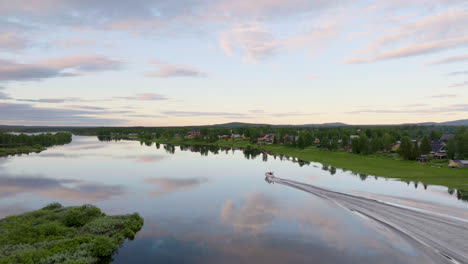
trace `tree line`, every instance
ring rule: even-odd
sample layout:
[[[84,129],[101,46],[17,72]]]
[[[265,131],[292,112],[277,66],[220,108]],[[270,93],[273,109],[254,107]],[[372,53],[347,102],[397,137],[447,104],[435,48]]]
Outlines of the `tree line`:
[[[413,160],[421,154],[428,154],[431,150],[431,142],[438,140],[445,133],[453,133],[457,135],[447,143],[446,149],[449,158],[468,159],[467,134],[465,127],[447,126],[394,125],[396,126],[350,126],[330,127],[296,126],[247,126],[225,127],[214,126],[194,127],[102,127],[70,128],[66,130],[81,135],[97,135],[100,140],[113,140],[130,139],[136,137],[142,141],[150,141],[156,138],[165,138],[184,137],[188,132],[195,131],[200,132],[193,139],[203,142],[212,143],[218,141],[220,136],[238,134],[251,143],[256,144],[260,136],[267,134],[275,134],[273,144],[282,144],[303,149],[311,146],[315,146],[332,151],[343,150],[362,155],[369,155],[380,152],[390,152],[396,144],[400,144],[399,154],[405,159]]]
[[[449,158],[468,159],[468,146],[467,131],[464,127],[442,126],[399,125],[397,126],[354,126],[332,127],[307,127],[287,126],[283,127],[271,126],[244,127],[144,127],[120,128],[116,127],[108,128],[82,128],[77,130],[78,133],[91,134],[97,134],[102,140],[119,139],[128,139],[128,133],[136,133],[138,138],[143,141],[150,141],[155,138],[165,138],[184,137],[188,132],[199,131],[199,135],[192,137],[196,140],[212,143],[219,140],[219,136],[236,134],[241,135],[251,143],[256,144],[260,136],[267,134],[275,134],[273,144],[283,144],[302,149],[313,146],[333,151],[338,150],[346,150],[353,153],[363,155],[369,155],[381,152],[390,152],[398,142],[400,146],[397,152],[405,159],[414,160],[420,155],[430,153],[432,149],[431,142],[439,140],[444,133],[453,133],[457,135],[447,143],[446,149]]]
[[[47,147],[55,145],[61,145],[69,143],[72,141],[72,134],[67,132],[59,132],[54,134],[48,133],[41,134],[35,135],[28,135],[23,133],[19,134],[5,133],[0,133],[0,148],[11,148],[28,146]]]

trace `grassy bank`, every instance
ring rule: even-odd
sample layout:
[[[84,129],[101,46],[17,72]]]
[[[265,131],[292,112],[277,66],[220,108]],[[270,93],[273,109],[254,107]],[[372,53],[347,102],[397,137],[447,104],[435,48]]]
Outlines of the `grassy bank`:
[[[452,169],[445,165],[430,163],[420,163],[415,161],[411,161],[394,159],[382,156],[367,156],[341,152],[328,151],[312,147],[301,150],[287,145],[266,145],[262,146],[253,146],[261,150],[266,150],[276,154],[281,154],[307,161],[317,162],[348,170],[355,172],[383,177],[399,179],[403,181],[414,181],[434,185],[440,185],[460,189],[468,189],[468,169]],[[247,141],[241,140],[220,140],[214,143],[208,143],[191,139],[176,138],[171,140],[159,139],[156,141],[160,143],[181,144],[216,145],[222,147],[245,147],[249,145]]]
[[[28,263],[64,263],[73,264],[110,263],[112,255],[119,246],[126,239],[132,239],[141,228],[144,220],[138,214],[115,216],[106,216],[99,208],[89,205],[77,207],[63,207],[59,204],[52,204],[39,210],[15,216],[11,216],[0,220],[0,263]]]
[[[0,157],[14,155],[21,154],[38,153],[46,149],[47,148],[45,148],[41,146],[21,146],[23,147],[5,148],[0,148]]]

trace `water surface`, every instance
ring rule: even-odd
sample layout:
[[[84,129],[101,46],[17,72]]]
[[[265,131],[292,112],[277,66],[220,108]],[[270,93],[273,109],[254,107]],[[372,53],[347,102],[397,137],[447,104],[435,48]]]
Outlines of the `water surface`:
[[[303,163],[263,154],[245,154],[240,150],[205,149],[156,145],[148,146],[135,141],[99,142],[96,137],[74,136],[72,144],[50,148],[42,153],[0,158],[0,217],[39,208],[53,201],[58,201],[65,205],[95,204],[111,215],[138,212],[145,218],[145,224],[134,241],[126,242],[114,258],[114,263],[262,263],[267,261],[272,263],[433,263],[431,252],[401,234],[319,197],[284,186],[269,184],[264,180],[264,171],[274,171],[277,176],[296,180],[335,190],[369,197],[403,205],[452,214],[467,219],[467,203],[457,199],[456,192],[452,194],[444,187],[403,182],[347,172],[317,163]]]

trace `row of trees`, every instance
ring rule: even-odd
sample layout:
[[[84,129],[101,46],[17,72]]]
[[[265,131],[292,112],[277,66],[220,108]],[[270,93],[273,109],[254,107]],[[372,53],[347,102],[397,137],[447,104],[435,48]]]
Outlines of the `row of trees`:
[[[403,138],[400,145],[399,152],[399,153],[404,159],[409,160],[414,160],[422,154],[427,154],[431,152],[432,148],[428,137],[426,136],[425,136],[420,143],[418,140],[412,142],[410,138],[406,137]]]
[[[462,127],[456,133],[454,138],[449,140],[447,146],[446,145],[447,153],[448,157],[452,159],[468,159],[468,131],[466,128]]]
[[[360,135],[361,132],[365,133],[368,138],[373,138],[382,137],[387,133],[393,140],[400,140],[404,137],[415,138],[421,138],[426,135],[432,140],[437,140],[444,132],[455,132],[457,127],[449,126],[423,126],[411,125],[401,126],[353,126],[331,127],[293,126],[257,126],[253,127],[239,126],[228,127],[218,126],[196,127],[112,127],[90,128],[71,128],[67,131],[82,135],[98,135],[98,133],[104,136],[109,135],[127,135],[131,133],[156,135],[158,137],[170,138],[177,134],[183,135],[195,129],[200,131],[201,136],[206,137],[222,135],[239,134],[243,135],[248,138],[255,139],[264,134],[273,133],[277,135],[279,142],[284,135],[295,136],[302,134],[307,135],[308,132],[315,138],[341,139],[347,136],[354,135]]]
[[[467,158],[467,142],[465,129],[452,126],[434,126],[400,125],[398,126],[360,126],[324,127],[300,126],[234,126],[230,127],[220,126],[190,127],[128,127],[74,128],[70,130],[77,134],[90,135],[98,135],[101,140],[129,139],[128,134],[136,133],[139,139],[145,141],[150,141],[155,138],[172,138],[177,135],[183,137],[186,133],[195,130],[200,130],[200,135],[196,136],[197,140],[209,142],[214,142],[218,140],[218,136],[225,135],[239,134],[247,138],[253,143],[263,134],[275,134],[274,144],[288,144],[301,149],[314,145],[331,150],[336,150],[341,148],[348,149],[357,154],[367,155],[383,151],[390,151],[394,143],[401,142],[400,154],[406,159],[414,159],[421,154],[428,154],[431,150],[430,143],[434,140],[439,140],[443,133],[455,133],[457,137],[448,142],[447,151],[450,158]]]
[[[72,134],[67,132],[60,132],[54,134],[48,133],[44,134],[32,135],[22,134],[0,133],[0,148],[12,148],[26,146],[36,146],[47,147],[55,145],[61,145],[69,143],[72,141]]]

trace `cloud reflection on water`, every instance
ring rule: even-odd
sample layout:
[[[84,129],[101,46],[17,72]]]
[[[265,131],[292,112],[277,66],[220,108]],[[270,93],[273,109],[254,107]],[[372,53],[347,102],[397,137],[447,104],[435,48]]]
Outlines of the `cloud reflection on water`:
[[[220,218],[225,222],[230,224],[240,231],[253,232],[257,232],[272,223],[275,217],[277,207],[274,200],[266,196],[259,193],[255,193],[246,197],[245,201],[241,206],[236,206],[233,200],[226,201],[222,207]]]
[[[39,157],[44,158],[66,158],[68,159],[92,157],[101,157],[121,160],[125,160],[134,161],[140,163],[153,163],[161,161],[169,157],[165,155],[152,154],[136,155],[118,155],[102,153],[76,153],[70,154],[72,153],[58,152],[49,152],[47,153],[43,153],[39,154]]]
[[[165,155],[159,155],[149,154],[147,155],[135,155],[117,156],[114,158],[122,159],[133,160],[140,163],[148,163],[159,162],[169,157]]]
[[[156,186],[158,189],[152,192],[152,196],[156,197],[175,192],[188,191],[201,185],[209,182],[209,179],[205,178],[198,178],[192,177],[194,178],[147,178],[144,180],[145,182]]]
[[[220,215],[222,222],[233,226],[237,234],[242,234],[247,237],[255,236],[251,240],[257,240],[261,237],[281,234],[283,228],[289,229],[294,227],[282,226],[297,223],[300,231],[292,236],[281,238],[288,242],[288,247],[299,247],[291,250],[299,250],[304,247],[303,243],[308,244],[311,252],[315,251],[319,256],[328,256],[322,259],[318,256],[316,261],[331,263],[437,263],[421,253],[429,250],[409,240],[394,230],[370,219],[365,219],[340,207],[327,200],[308,199],[298,207],[284,204],[280,201],[262,193],[250,193],[241,202],[236,204],[233,200],[227,200],[222,207]],[[287,252],[283,252],[285,259],[293,259],[298,256],[292,256]],[[276,263],[282,263],[277,259],[267,259]],[[274,246],[264,241],[265,245],[261,245],[269,247]],[[249,250],[256,247],[260,245],[252,245]],[[341,257],[335,254],[340,251]],[[376,262],[368,261],[373,258]],[[381,256],[386,256],[384,261]],[[279,259],[283,257],[276,255]]]
[[[96,202],[110,199],[111,197],[124,195],[126,189],[121,185],[110,185],[98,183],[88,182],[72,179],[58,179],[39,176],[7,175],[0,175],[0,197],[11,197],[23,194],[37,194],[44,197],[49,197],[55,199],[82,202]]]

